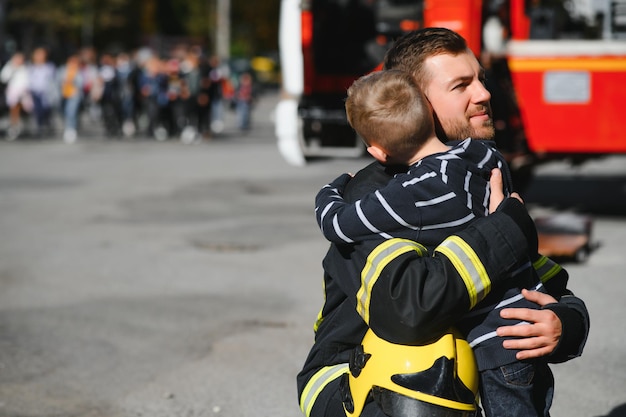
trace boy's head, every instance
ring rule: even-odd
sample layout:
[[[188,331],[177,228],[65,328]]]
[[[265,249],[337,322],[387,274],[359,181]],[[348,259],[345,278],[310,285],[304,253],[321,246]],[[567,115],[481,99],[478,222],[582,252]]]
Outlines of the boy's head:
[[[381,159],[371,151],[381,150],[391,162],[404,163],[430,138],[434,137],[434,123],[431,109],[428,102],[411,75],[399,70],[385,70],[366,75],[356,80],[348,90],[348,94],[345,105],[349,123],[366,143],[369,152],[375,157]]]

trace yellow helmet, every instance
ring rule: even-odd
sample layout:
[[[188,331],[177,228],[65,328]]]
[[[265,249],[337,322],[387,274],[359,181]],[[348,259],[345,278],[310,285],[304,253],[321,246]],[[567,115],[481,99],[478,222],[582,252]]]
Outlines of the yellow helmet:
[[[473,353],[469,345],[456,330],[451,328],[442,336],[430,344],[415,346],[395,344],[386,341],[376,336],[371,329],[366,332],[361,346],[356,348],[351,356],[350,365],[350,373],[345,375],[341,385],[345,412],[348,417],[358,417],[369,399],[375,400],[386,415],[419,415],[455,417],[475,416],[477,408],[478,373]]]

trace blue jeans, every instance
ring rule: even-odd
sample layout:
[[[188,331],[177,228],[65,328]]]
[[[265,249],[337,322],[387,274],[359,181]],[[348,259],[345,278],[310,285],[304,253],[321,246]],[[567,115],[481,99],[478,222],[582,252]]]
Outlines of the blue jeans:
[[[80,108],[81,100],[81,96],[77,95],[66,99],[64,105],[64,120],[66,129],[72,129],[76,130],[78,126],[78,120]]]
[[[48,127],[50,123],[50,106],[48,101],[43,93],[37,92],[30,92],[33,99],[33,106],[34,104],[33,112],[34,112],[37,124],[37,128]]]
[[[242,130],[246,130],[250,128],[250,116],[251,106],[250,102],[239,100],[236,105],[237,119],[238,128]]]
[[[211,121],[223,121],[223,103],[221,98],[213,98],[210,103],[211,107]]]
[[[480,373],[480,387],[481,403],[486,417],[521,417],[531,417],[535,416],[550,417],[549,410],[552,403],[554,388],[554,379],[548,364],[538,361],[533,362],[518,362]]]

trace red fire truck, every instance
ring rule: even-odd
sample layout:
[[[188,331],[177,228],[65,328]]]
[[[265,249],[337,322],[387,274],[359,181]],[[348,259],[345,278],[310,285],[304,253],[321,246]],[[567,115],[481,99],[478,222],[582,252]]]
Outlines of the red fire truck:
[[[511,163],[512,171],[530,171],[536,163],[554,158],[567,158],[574,162],[612,153],[626,153],[626,130],[620,125],[626,93],[626,0],[293,0],[283,0],[281,7],[280,45],[283,80],[282,96],[276,110],[276,132],[280,153],[292,164],[301,165],[311,158],[321,156],[361,156],[364,146],[347,123],[344,108],[345,92],[355,78],[379,68],[385,51],[395,38],[410,30],[431,26],[447,27],[461,33],[486,68],[496,124],[496,141]]]

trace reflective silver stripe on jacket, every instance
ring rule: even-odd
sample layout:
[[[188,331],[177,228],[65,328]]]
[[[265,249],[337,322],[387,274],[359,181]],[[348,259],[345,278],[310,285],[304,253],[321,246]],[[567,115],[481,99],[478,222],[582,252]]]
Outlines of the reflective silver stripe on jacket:
[[[338,365],[324,367],[314,374],[307,383],[300,398],[300,407],[305,416],[309,417],[314,404],[321,391],[331,382],[345,373],[349,372],[349,363],[336,364]]]
[[[457,236],[451,236],[443,241],[435,250],[448,258],[451,262],[465,283],[470,301],[470,308],[472,308],[486,296],[491,291],[491,281],[484,266],[475,252],[464,240]]]
[[[543,284],[559,273],[562,269],[562,267],[550,259],[544,256],[542,256],[532,264]]]
[[[369,307],[371,299],[371,292],[383,269],[392,261],[403,254],[412,251],[416,251],[420,256],[424,256],[427,252],[426,248],[418,243],[407,239],[394,238],[385,241],[375,248],[369,255],[365,265],[361,273],[361,287],[357,293],[357,311],[369,326]]]

